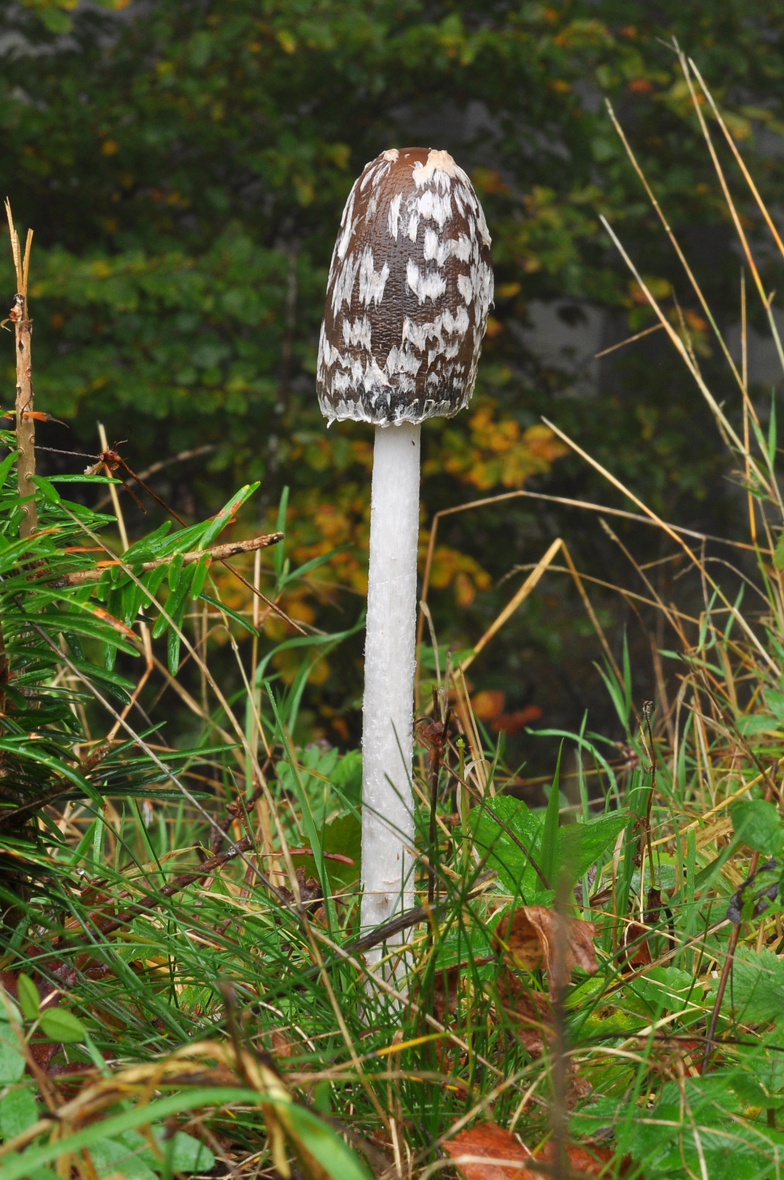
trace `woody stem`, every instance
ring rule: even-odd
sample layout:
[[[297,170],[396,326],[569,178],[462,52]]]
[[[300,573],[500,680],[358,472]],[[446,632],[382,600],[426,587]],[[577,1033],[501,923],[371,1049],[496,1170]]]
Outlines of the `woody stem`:
[[[19,317],[15,322],[16,388],[16,434],[18,453],[18,492],[21,497],[35,497],[35,486],[32,478],[35,474],[35,424],[31,415],[34,408],[33,397],[31,345],[32,323],[25,315],[25,301],[20,295],[16,300]],[[29,537],[37,528],[37,512],[35,500],[31,498],[23,509],[23,517],[20,527],[20,536]]]

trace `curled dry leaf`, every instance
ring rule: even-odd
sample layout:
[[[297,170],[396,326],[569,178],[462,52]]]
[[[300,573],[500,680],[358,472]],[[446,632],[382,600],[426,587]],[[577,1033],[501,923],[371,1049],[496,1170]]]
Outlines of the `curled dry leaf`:
[[[493,1124],[481,1123],[461,1132],[443,1145],[467,1180],[541,1180],[544,1176],[552,1173],[556,1152],[553,1144],[549,1142],[541,1149],[533,1153],[507,1130]],[[588,1148],[568,1144],[565,1149],[569,1167],[565,1171],[568,1177],[609,1175],[607,1166],[613,1154],[608,1148],[592,1145]],[[540,1170],[535,1167],[538,1161],[546,1166]]]
[[[623,949],[619,957],[622,970],[624,974],[652,963],[651,954],[647,940],[648,928],[637,922],[630,922],[624,930],[623,939]]]
[[[531,1153],[508,1131],[493,1124],[481,1123],[461,1132],[443,1145],[445,1150],[457,1163],[466,1180],[508,1180],[513,1177],[517,1180],[528,1180],[532,1175],[524,1165],[531,1160]],[[473,1162],[460,1162],[462,1157],[474,1157]]]
[[[559,916],[555,911],[544,906],[523,906],[502,918],[495,930],[494,945],[502,950],[508,966],[530,970],[542,967],[547,971],[551,995],[559,982],[564,985],[571,976],[572,969],[577,965],[593,976],[598,970],[593,943],[596,933],[594,924],[586,921]],[[563,972],[564,979],[556,979]]]
[[[435,974],[433,986],[433,1009],[436,1019],[442,1023],[446,1023],[450,1016],[454,1016],[457,1008],[457,1002],[463,968],[461,963],[439,971]]]
[[[500,1004],[517,1038],[532,1058],[538,1058],[551,1046],[555,1037],[555,1019],[551,1003],[546,995],[526,986],[526,982],[506,967],[500,974],[497,985]],[[587,1097],[591,1091],[590,1083],[580,1074],[576,1063],[569,1058],[565,1102],[568,1109],[572,1109],[576,1102]]]
[[[509,969],[505,967],[498,979],[498,993],[504,1008],[515,1021],[515,1033],[527,1052],[533,1057],[538,1057],[544,1052],[545,1042],[549,1045],[554,1035],[554,1019],[551,1005],[547,997],[542,993],[526,987],[525,982],[514,975]]]
[[[470,965],[464,962],[438,969],[435,973],[433,983],[433,997],[434,1015],[441,1023],[445,1023],[456,1014],[458,1001],[461,993],[471,995],[472,979],[471,967],[476,968],[492,961],[493,956],[474,956]]]

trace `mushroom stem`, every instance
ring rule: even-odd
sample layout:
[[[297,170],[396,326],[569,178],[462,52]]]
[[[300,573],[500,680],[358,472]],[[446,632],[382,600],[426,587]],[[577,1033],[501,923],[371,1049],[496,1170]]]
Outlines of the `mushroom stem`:
[[[413,739],[413,707],[419,513],[420,425],[376,426],[371,498],[370,547],[363,718],[362,928],[368,928],[385,922],[414,901],[413,862],[414,828],[412,781]],[[376,962],[382,953],[378,949],[372,958]]]

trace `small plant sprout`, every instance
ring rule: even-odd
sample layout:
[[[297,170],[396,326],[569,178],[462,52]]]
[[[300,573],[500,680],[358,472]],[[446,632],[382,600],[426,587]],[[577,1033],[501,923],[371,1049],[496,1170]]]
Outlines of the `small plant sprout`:
[[[376,426],[372,483],[363,730],[362,927],[376,926],[412,903],[414,834],[412,776],[420,452],[420,427],[425,418],[456,415],[471,399],[493,286],[489,236],[482,208],[467,176],[446,151],[410,148],[387,150],[366,166],[348,196],[331,262],[319,349],[317,384],[320,407],[329,421],[350,419]]]

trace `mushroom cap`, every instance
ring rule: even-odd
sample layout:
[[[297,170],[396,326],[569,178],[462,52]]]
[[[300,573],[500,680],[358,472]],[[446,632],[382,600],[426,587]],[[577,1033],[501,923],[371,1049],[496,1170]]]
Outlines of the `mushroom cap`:
[[[384,426],[420,422],[432,416],[453,416],[469,402],[474,388],[478,361],[493,289],[489,235],[483,211],[469,178],[447,152],[423,148],[389,149],[365,166],[347,200],[331,263],[319,345],[317,386],[320,408],[329,421],[351,419]]]

